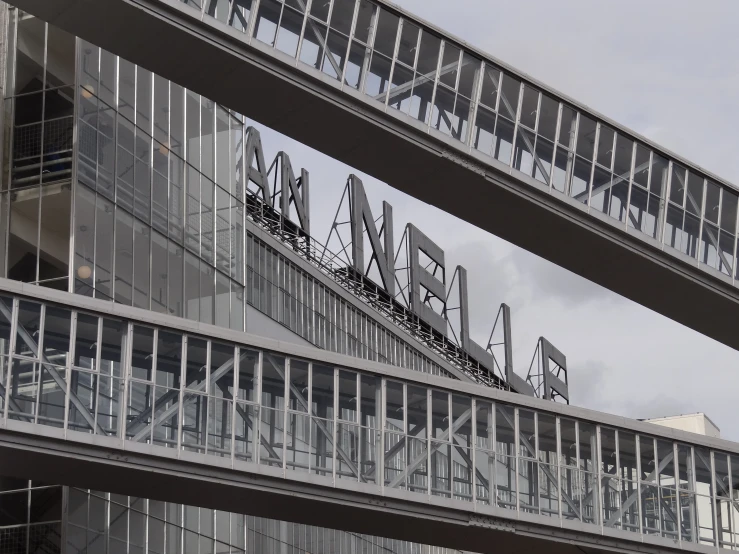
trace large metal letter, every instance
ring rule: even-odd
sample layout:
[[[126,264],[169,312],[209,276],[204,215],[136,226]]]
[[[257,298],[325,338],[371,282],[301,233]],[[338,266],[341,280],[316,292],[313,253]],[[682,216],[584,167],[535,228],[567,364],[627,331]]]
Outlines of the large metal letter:
[[[262,144],[260,134],[258,130],[250,126],[246,132],[246,173],[245,186],[248,187],[250,181],[256,185],[261,189],[264,202],[272,208],[272,198]],[[253,165],[256,160],[256,167]]]
[[[487,369],[492,375],[495,371],[495,360],[491,353],[470,338],[469,321],[469,311],[467,277],[467,270],[463,267],[458,265],[457,269],[460,301],[460,340],[463,350]]]
[[[383,231],[384,244],[381,244],[378,230],[367,200],[362,181],[356,175],[349,175],[352,246],[352,260],[354,269],[365,276],[363,231],[366,227],[373,253],[370,263],[375,259],[385,289],[392,297],[395,293],[395,278],[393,232],[392,206],[386,202],[383,202]]]
[[[469,313],[467,279],[467,273],[464,267],[458,266],[457,270],[459,282],[460,308],[460,339],[463,350],[492,373],[495,371],[495,359],[488,349],[482,347],[470,338],[469,323]],[[503,326],[504,369],[506,380],[513,391],[530,396],[535,396],[533,388],[529,383],[515,373],[513,369],[510,307],[503,303],[500,309],[502,318],[500,322]]]
[[[544,399],[554,399],[553,393],[557,393],[569,404],[569,395],[567,379],[567,367],[566,356],[542,336],[540,339],[543,375]],[[564,381],[550,369],[550,361],[559,366],[560,370],[564,372]]]
[[[434,329],[443,335],[447,336],[447,323],[443,316],[432,309],[428,302],[433,296],[444,305],[446,297],[445,262],[443,250],[412,224],[408,224],[409,256],[408,263],[410,270],[410,300],[411,310]],[[419,252],[424,253],[437,266],[433,274],[425,268],[421,266],[419,259]],[[421,299],[421,285],[427,290],[426,294]],[[436,271],[441,269],[441,280],[436,275]]]
[[[289,219],[291,201],[295,205],[300,227],[306,235],[310,235],[309,191],[309,174],[305,169],[301,169],[301,175],[300,179],[296,180],[289,157],[285,152],[281,152],[276,155],[280,158],[281,174],[281,211],[284,218]]]

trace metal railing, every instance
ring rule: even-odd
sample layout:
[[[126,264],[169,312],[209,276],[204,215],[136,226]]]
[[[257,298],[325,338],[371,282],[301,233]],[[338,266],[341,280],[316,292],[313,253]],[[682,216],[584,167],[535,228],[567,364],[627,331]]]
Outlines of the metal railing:
[[[71,178],[73,155],[73,138],[74,120],[72,116],[51,119],[15,126],[13,137],[12,188],[31,186],[36,184],[54,182]]]

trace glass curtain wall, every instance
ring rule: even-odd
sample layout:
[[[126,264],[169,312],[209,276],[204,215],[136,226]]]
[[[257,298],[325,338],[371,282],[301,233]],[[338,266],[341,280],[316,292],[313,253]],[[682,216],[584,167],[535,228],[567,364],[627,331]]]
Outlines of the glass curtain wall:
[[[44,553],[53,554],[62,552],[62,540],[63,487],[56,485],[50,485],[42,482],[0,477],[0,553],[5,554],[27,554]]]
[[[355,307],[322,283],[292,263],[278,252],[251,234],[247,234],[247,303],[271,317],[318,347],[340,353],[438,375],[450,376],[449,372]]]
[[[73,156],[75,49],[74,37],[33,17],[13,9],[10,14],[7,66],[7,93],[4,103],[5,118],[2,185],[0,195],[0,218],[4,223],[0,232],[0,274],[18,280],[68,290],[68,271]]]
[[[367,554],[452,554],[459,551],[414,544],[408,542],[241,515],[220,511],[94,491],[70,488],[68,504],[69,516],[66,528],[66,554],[89,554],[100,552],[118,553],[141,554],[301,554],[307,552],[346,554],[360,553]]]
[[[237,330],[245,329],[245,301],[321,348],[437,374],[448,372],[348,303],[245,230],[244,201],[256,198],[244,183],[245,130],[243,118],[179,86],[81,40],[78,121],[79,136],[78,177],[75,193],[74,254],[73,280],[75,292]]]
[[[75,200],[74,259],[74,292],[238,330],[244,330],[244,219],[242,165],[244,127],[242,118],[183,88],[81,40],[79,83],[77,92],[79,141],[78,176]]]
[[[457,141],[460,147],[494,159],[589,207],[589,211],[604,214],[624,226],[635,230],[732,279],[739,274],[735,260],[737,240],[737,203],[739,196],[735,188],[721,184],[650,146],[523,80],[512,73],[382,5],[366,0],[330,0],[310,3],[309,10],[301,0],[185,0],[185,4],[268,45],[347,86],[361,91],[387,109],[399,110],[427,129],[437,131]]]

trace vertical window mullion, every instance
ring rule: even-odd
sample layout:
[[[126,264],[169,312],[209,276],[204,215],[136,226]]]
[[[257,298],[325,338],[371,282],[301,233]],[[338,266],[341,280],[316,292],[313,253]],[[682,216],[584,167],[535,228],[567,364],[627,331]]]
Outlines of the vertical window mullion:
[[[581,490],[583,490],[583,485],[582,481],[584,477],[585,472],[581,467],[580,461],[581,461],[580,443],[579,436],[579,421],[575,421],[575,448],[576,458],[575,462],[577,479],[576,486]],[[579,511],[580,521],[584,521],[582,501],[582,494],[578,495],[577,503]]]
[[[718,525],[718,516],[717,512],[721,509],[721,504],[717,494],[715,466],[714,451],[710,449],[709,453],[710,459],[710,474],[711,472],[710,481],[710,490],[712,491],[710,501],[713,508],[712,513],[713,533],[716,547],[721,548],[721,530]],[[706,188],[704,182],[704,190]]]
[[[513,163],[516,155],[516,143],[520,122],[521,113],[523,101],[524,87],[523,80],[519,85],[519,90],[514,123],[514,132],[512,138],[512,144],[511,153],[508,165],[509,167],[513,167]],[[500,95],[502,94],[502,89]]]
[[[520,513],[520,508],[521,496],[519,475],[521,470],[520,465],[520,434],[519,413],[519,409],[517,406],[514,410],[514,453],[515,475],[516,505],[515,509],[517,513]]]
[[[177,448],[179,452],[182,448],[182,431],[184,416],[184,407],[183,403],[185,382],[186,382],[187,353],[188,345],[188,336],[183,334],[181,347],[180,374],[178,397],[179,404],[178,409],[179,416],[178,419],[177,442]]]
[[[364,92],[366,83],[366,79],[373,50],[374,38],[375,38],[379,8],[378,6],[373,4],[372,6],[373,12],[370,21],[370,28],[368,32],[367,44],[366,44],[364,57],[361,70],[360,79],[358,85],[358,90]],[[356,9],[354,33],[356,33],[356,20],[358,17],[361,0],[358,0]],[[350,39],[350,45],[353,43]]]
[[[604,518],[603,508],[604,504],[604,498],[602,498],[603,484],[603,467],[602,448],[601,425],[596,425],[594,462],[596,466],[593,471],[594,477],[593,489],[594,513],[594,524],[599,525],[603,530]]]
[[[632,152],[631,156],[629,182],[629,189],[627,197],[626,210],[624,225],[624,230],[628,230],[628,224],[630,213],[631,200],[632,192],[634,184],[634,179],[636,158],[636,154],[637,142],[633,140],[632,148]],[[687,181],[686,186],[687,188]]]
[[[478,74],[473,85],[473,90],[472,97],[470,100],[470,112],[468,126],[468,131],[465,143],[467,146],[471,146],[476,125],[477,114],[479,106],[485,71],[485,63],[481,61],[478,67]]]
[[[276,47],[280,35],[282,19],[286,8],[285,8],[284,0],[280,4],[280,13],[276,25],[275,33],[273,41],[275,42],[269,46]]]
[[[638,524],[640,534],[644,534],[643,524],[644,518],[642,499],[642,482],[641,459],[641,439],[639,434],[635,434],[636,469],[637,471],[637,499],[639,523]]]
[[[432,476],[436,473],[431,464],[432,462],[431,450],[433,442],[433,425],[432,420],[433,400],[431,388],[426,388],[426,407],[427,405],[426,416],[427,442],[426,446],[427,470],[427,487],[426,494],[431,497],[432,491]],[[451,416],[448,421],[451,431]],[[452,477],[450,473],[449,478],[451,489],[451,483]],[[410,475],[407,473],[407,479],[410,479]],[[410,444],[408,444],[409,452],[410,450]]]
[[[444,52],[446,44],[445,40],[441,40],[437,60],[437,64],[434,76],[434,83],[432,96],[430,104],[430,114],[428,118],[427,129],[428,133],[432,127],[433,113],[437,91],[439,86],[440,71],[443,60]]]
[[[256,403],[252,437],[253,447],[253,456],[252,461],[257,464],[261,463],[260,460],[261,426],[262,409],[263,409],[262,391],[263,387],[263,374],[262,370],[263,364],[263,352],[260,350],[257,355],[254,371],[255,377],[255,399]]]
[[[557,483],[556,487],[559,493],[558,514],[560,521],[562,520],[562,505],[564,501],[562,487],[562,472],[561,468],[562,462],[561,433],[561,421],[560,417],[556,417],[555,422],[556,448],[557,462],[556,469]]]
[[[736,284],[737,266],[737,230],[739,227],[739,209],[737,209],[735,224],[731,233],[733,244],[732,250],[733,254],[733,265],[731,273],[732,284]],[[739,526],[739,522],[737,522],[738,527]]]
[[[38,282],[40,278],[41,231],[42,222],[43,188],[42,182],[43,178],[43,171],[45,163],[44,146],[46,122],[46,80],[48,60],[48,37],[49,23],[43,23],[44,27],[43,69],[41,99],[42,97],[41,116],[41,123],[40,144],[39,159],[40,163],[39,170],[39,182],[38,186],[39,194],[38,208],[36,226],[37,237],[36,242],[36,254],[35,281]]]
[[[551,193],[553,186],[553,176],[556,164],[556,157],[560,146],[559,141],[562,121],[563,104],[559,101],[557,111],[557,117],[553,144],[553,148],[548,186]],[[566,175],[565,177],[565,183],[566,181]]]
[[[596,131],[594,143],[593,155],[593,159],[591,162],[591,168],[589,181],[588,188],[588,198],[587,202],[588,212],[590,209],[592,197],[594,175],[594,171],[597,160],[598,149],[600,136],[601,124],[597,123],[596,127]]]
[[[302,46],[304,41],[305,35],[305,30],[309,22],[312,0],[308,0],[305,2],[304,9],[303,20],[300,33],[297,47],[296,52],[296,60],[300,60],[301,56]],[[245,190],[248,185],[248,181],[245,185]],[[251,19],[256,19],[256,16]],[[322,1],[324,0],[317,0]]]
[[[664,214],[661,223],[661,227],[658,239],[660,243],[664,246],[666,223],[670,205],[670,197],[672,184],[673,162],[672,160],[668,160],[667,173],[667,181],[665,184],[665,193],[664,206],[665,204]]]
[[[288,419],[290,396],[290,384],[291,360],[288,356],[285,360],[283,399],[283,411],[282,415],[283,421],[282,467],[283,472],[286,471],[287,452],[288,432]]]
[[[707,193],[707,179],[703,179],[701,202],[701,208],[698,215],[699,219],[699,227],[697,239],[697,246],[696,251],[698,263],[700,266],[700,262],[703,252],[702,240],[705,217]]]
[[[390,98],[393,85],[392,81],[398,54],[398,50],[402,34],[404,23],[404,19],[400,17],[397,27],[395,41],[393,49],[393,54],[391,62],[391,68],[388,83],[388,90],[385,96],[384,104],[386,110],[389,103],[389,98]]]
[[[530,482],[534,484],[531,488],[535,491],[536,496],[535,500],[538,514],[541,515],[541,507],[539,499],[539,462],[540,464],[539,455],[540,446],[539,443],[539,439],[538,412],[534,412],[534,463],[532,467],[532,475],[530,475]]]
[[[384,495],[385,489],[385,440],[387,397],[387,379],[382,376],[381,381],[379,413],[379,447],[377,451],[378,457],[376,475],[376,481]]]
[[[247,43],[250,43],[253,37],[254,27],[255,27],[260,5],[260,0],[253,0],[253,2],[249,16],[249,21],[247,24],[247,29],[245,29],[245,33],[247,37]],[[307,1],[310,2],[310,0]]]

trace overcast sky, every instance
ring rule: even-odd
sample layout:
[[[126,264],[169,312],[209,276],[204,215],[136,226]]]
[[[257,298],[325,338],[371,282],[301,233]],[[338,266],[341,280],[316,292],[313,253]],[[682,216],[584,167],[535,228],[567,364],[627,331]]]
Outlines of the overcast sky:
[[[397,4],[732,182],[739,183],[739,138],[736,102],[739,96],[739,35],[735,32],[739,3],[735,0],[639,0],[557,0],[454,0],[397,0]],[[382,199],[393,204],[397,241],[406,222],[412,222],[445,250],[449,275],[459,263],[468,269],[473,337],[484,344],[501,302],[510,304],[513,314],[514,360],[516,372],[525,377],[539,335],[545,336],[567,355],[572,404],[635,418],[645,418],[703,411],[721,428],[722,437],[739,441],[736,400],[739,383],[739,353],[430,206],[409,197],[361,173],[375,215],[380,214]],[[312,224],[316,238],[324,240],[351,168],[256,124],[262,132],[268,159],[281,149],[289,153],[294,165],[310,170]]]

